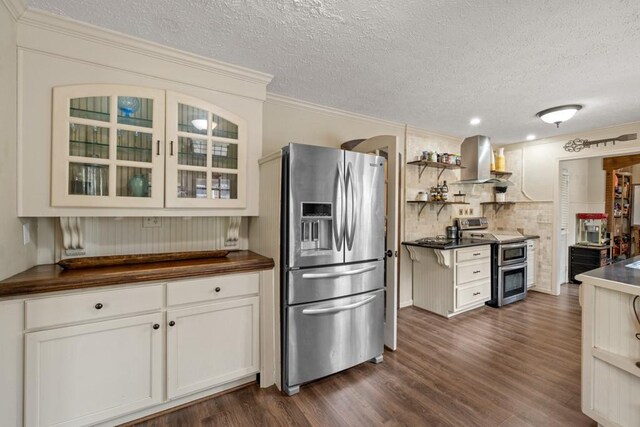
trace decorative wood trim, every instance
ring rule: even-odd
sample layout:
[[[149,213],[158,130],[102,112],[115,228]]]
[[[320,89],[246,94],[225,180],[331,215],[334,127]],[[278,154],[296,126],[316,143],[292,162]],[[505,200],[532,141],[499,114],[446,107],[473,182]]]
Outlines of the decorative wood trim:
[[[27,9],[24,2],[21,0],[1,0],[16,22],[18,21]]]
[[[640,163],[640,153],[635,155],[629,155],[613,157],[605,158],[603,160],[603,170],[608,171],[619,169],[631,166]]]
[[[232,78],[243,80],[248,82],[266,85],[273,79],[272,75],[187,52],[138,38],[71,19],[61,17],[42,11],[27,9],[20,17],[19,22],[22,24],[110,46],[159,59],[163,61],[171,62]],[[2,0],[6,3],[7,1],[16,2],[20,0]]]

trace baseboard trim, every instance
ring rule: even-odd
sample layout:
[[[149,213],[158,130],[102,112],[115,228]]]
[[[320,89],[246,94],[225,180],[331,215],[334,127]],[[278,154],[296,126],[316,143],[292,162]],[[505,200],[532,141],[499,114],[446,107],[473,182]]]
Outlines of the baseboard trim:
[[[413,300],[406,300],[408,301],[403,301],[399,303],[399,308],[403,308],[411,306],[413,306]]]

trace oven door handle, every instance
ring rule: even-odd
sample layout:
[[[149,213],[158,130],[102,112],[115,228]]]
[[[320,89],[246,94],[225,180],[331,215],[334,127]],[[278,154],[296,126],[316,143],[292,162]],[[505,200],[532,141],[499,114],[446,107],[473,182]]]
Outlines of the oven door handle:
[[[317,309],[303,309],[302,314],[313,315],[333,313],[342,311],[351,310],[364,305],[372,301],[376,298],[376,295],[372,295],[366,299],[358,302],[342,306],[325,308]]]
[[[527,265],[526,261],[522,263],[515,265],[511,265],[502,267],[498,267],[501,272],[506,272],[524,268],[526,271]]]
[[[522,242],[507,244],[501,244],[500,247],[501,250],[506,249],[525,248],[526,248],[527,244],[526,240]]]

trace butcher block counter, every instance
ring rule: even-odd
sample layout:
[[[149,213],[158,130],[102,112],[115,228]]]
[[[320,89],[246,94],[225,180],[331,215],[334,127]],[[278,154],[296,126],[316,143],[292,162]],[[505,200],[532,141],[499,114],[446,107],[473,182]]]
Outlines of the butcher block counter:
[[[0,298],[11,296],[32,294],[111,285],[203,276],[225,275],[235,273],[255,272],[273,268],[274,264],[273,260],[250,251],[232,251],[226,257],[173,261],[121,266],[92,268],[73,270],[65,270],[56,264],[39,265],[0,282]]]

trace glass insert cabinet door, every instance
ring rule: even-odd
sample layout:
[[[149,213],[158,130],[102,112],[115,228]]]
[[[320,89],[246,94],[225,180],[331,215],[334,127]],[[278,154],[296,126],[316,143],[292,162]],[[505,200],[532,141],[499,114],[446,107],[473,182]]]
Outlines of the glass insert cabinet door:
[[[245,187],[245,158],[247,125],[244,119],[215,105],[182,94],[167,92],[167,119],[166,190],[166,207],[188,207],[241,208],[246,206]]]
[[[52,205],[78,207],[163,207],[164,202],[165,114],[165,90],[116,85],[80,85],[53,88],[52,178]]]

